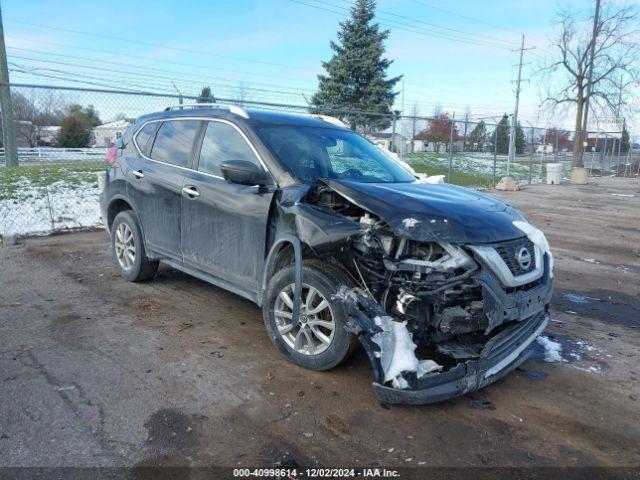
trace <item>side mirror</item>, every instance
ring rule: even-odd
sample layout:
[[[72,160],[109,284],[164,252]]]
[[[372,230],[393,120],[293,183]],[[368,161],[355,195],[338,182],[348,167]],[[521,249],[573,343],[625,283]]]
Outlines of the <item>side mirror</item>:
[[[268,182],[267,176],[263,169],[251,162],[243,160],[230,160],[222,162],[220,167],[223,178],[230,182],[245,185],[252,185],[265,186]]]

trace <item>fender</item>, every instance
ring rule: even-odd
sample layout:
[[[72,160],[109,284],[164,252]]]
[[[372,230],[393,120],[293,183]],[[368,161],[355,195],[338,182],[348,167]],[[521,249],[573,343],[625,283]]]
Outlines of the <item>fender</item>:
[[[134,213],[136,215],[144,243],[146,253],[149,253],[149,249],[147,245],[146,236],[144,232],[144,226],[140,216],[138,213],[138,208],[134,201],[133,201],[128,197],[121,193],[117,193],[112,196],[109,200],[107,207],[107,213],[115,201],[121,200],[127,203],[131,206]],[[105,221],[105,228],[110,235],[110,230],[108,226],[108,221]]]
[[[283,234],[274,242],[268,254],[263,271],[262,288],[258,298],[258,304],[262,305],[264,293],[266,290],[268,280],[267,275],[273,262],[274,262],[276,253],[281,245],[285,243],[291,244],[294,250],[294,261],[295,277],[294,296],[292,318],[292,323],[297,324],[299,316],[299,310],[301,302],[302,284],[302,246],[300,240],[295,236],[291,234]]]

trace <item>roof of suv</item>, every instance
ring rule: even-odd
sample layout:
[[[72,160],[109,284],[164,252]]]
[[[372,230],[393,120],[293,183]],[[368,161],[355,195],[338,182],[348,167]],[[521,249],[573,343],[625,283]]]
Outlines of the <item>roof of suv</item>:
[[[337,119],[332,119],[318,115],[271,111],[255,109],[244,109],[249,118],[244,117],[226,107],[186,105],[184,108],[174,107],[170,109],[159,112],[150,113],[139,117],[138,121],[164,119],[184,117],[205,117],[231,119],[240,119],[252,125],[260,126],[271,125],[293,125],[326,128],[344,129],[347,126],[340,126]]]

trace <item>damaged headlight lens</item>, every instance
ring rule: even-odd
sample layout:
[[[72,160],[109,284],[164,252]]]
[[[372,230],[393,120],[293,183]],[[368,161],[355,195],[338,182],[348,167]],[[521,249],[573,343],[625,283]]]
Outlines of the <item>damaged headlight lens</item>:
[[[400,246],[396,255],[397,261],[384,262],[388,269],[393,270],[418,271],[424,273],[429,271],[450,272],[460,269],[469,269],[474,267],[475,263],[471,257],[460,247],[449,243],[434,243],[418,244],[411,242],[411,244],[404,245],[402,239]]]

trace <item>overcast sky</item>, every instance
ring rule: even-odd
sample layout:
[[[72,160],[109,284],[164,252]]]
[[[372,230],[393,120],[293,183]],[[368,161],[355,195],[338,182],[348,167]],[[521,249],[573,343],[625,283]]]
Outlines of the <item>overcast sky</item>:
[[[151,0],[135,1],[5,0],[1,3],[12,82],[88,85],[173,92],[172,79],[183,94],[197,94],[203,85],[209,85],[219,97],[237,97],[242,83],[245,98],[301,104],[315,90],[322,60],[330,59],[329,41],[335,38],[338,22],[346,16],[350,2],[345,0],[287,0],[185,1]],[[532,80],[523,84],[520,119],[538,125],[555,124],[568,128],[574,123],[570,114],[557,114],[554,119],[538,111],[540,78],[533,74],[552,52],[549,41],[554,32],[553,24],[558,5],[556,0],[486,1],[379,0],[378,17],[392,31],[387,44],[387,56],[394,60],[390,75],[404,75],[404,94],[398,97],[396,107],[410,114],[415,103],[420,114],[430,115],[437,104],[461,117],[468,107],[475,117],[497,115],[512,111],[518,53],[513,51],[519,44],[522,32],[526,35],[526,46],[537,48],[526,52],[523,78]],[[564,0],[561,6],[589,11],[592,1]],[[95,101],[105,116],[113,115],[123,109]]]

